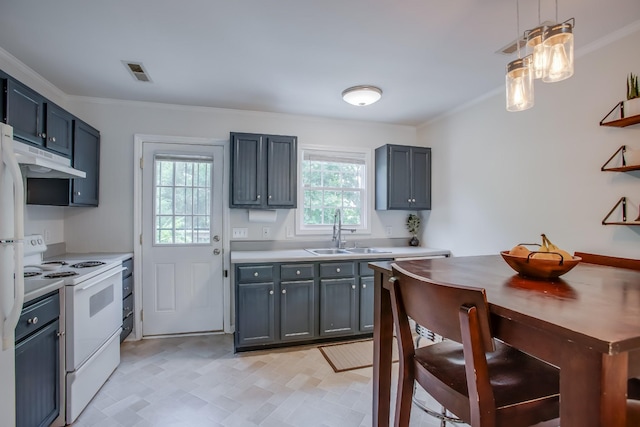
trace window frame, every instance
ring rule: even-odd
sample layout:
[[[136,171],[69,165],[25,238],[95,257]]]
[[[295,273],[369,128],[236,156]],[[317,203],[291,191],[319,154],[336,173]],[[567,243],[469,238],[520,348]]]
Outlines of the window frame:
[[[298,156],[297,187],[299,206],[296,210],[295,217],[295,231],[296,235],[332,235],[333,231],[333,224],[312,226],[304,224],[304,188],[302,178],[304,155],[305,150],[310,151],[318,151],[325,152],[329,157],[333,154],[348,153],[363,156],[365,169],[364,178],[365,187],[362,195],[361,208],[363,212],[363,224],[358,226],[344,225],[345,228],[354,228],[357,230],[352,233],[347,232],[342,236],[371,234],[371,217],[373,209],[372,195],[375,187],[374,178],[374,172],[372,150],[366,147],[340,148],[316,145],[301,145],[298,150]]]

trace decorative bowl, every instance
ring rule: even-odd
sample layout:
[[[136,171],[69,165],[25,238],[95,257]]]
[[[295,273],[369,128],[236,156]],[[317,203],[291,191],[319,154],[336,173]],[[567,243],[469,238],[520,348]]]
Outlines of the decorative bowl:
[[[510,255],[508,251],[501,251],[500,253],[509,266],[521,275],[526,277],[549,280],[557,278],[571,270],[582,260],[580,257],[574,256],[570,259],[563,258],[559,253],[551,252],[557,255],[559,259],[543,259],[533,258],[532,255],[539,252],[531,252],[527,257]]]

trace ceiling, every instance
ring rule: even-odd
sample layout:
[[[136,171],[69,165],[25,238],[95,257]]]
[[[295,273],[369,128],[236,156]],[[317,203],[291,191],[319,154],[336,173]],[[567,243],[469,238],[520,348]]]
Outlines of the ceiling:
[[[0,46],[67,94],[71,95],[274,112],[411,125],[419,125],[457,107],[502,87],[506,64],[517,57],[495,53],[516,38],[516,0],[111,0],[102,2],[81,0],[0,0]],[[576,18],[575,45],[577,51],[617,30],[640,20],[640,0],[558,0],[558,21]],[[368,107],[357,107],[342,102],[341,93],[348,86],[374,84],[383,90],[382,100]],[[520,31],[538,25],[538,1],[520,0]],[[136,82],[123,65],[122,60],[142,62],[153,82]],[[541,21],[555,20],[555,1],[541,0]]]

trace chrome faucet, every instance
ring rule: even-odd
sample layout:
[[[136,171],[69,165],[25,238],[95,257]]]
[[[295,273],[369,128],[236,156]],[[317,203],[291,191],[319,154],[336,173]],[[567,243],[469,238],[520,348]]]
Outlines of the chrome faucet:
[[[341,232],[346,231],[355,232],[355,229],[345,228],[342,227],[341,210],[340,208],[337,208],[334,214],[333,232],[332,241],[336,241],[336,248],[340,249],[344,248],[346,241],[342,240]]]

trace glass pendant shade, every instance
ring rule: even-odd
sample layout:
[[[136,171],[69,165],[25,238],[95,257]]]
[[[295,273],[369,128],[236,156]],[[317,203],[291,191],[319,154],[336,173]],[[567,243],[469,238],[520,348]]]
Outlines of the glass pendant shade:
[[[381,97],[382,93],[381,89],[374,86],[354,86],[343,91],[342,96],[344,101],[350,104],[358,106],[366,106],[374,103],[378,101]]]
[[[530,55],[523,58],[519,58],[511,62],[507,65],[506,84],[506,109],[513,112],[526,110],[534,106],[533,78],[532,64],[532,58]]]
[[[574,66],[573,53],[574,43],[572,30],[573,26],[568,21],[563,23],[553,25],[549,27],[544,31],[543,40],[543,44],[547,60],[545,72],[542,78],[543,82],[559,82],[572,76],[574,72]]]
[[[533,79],[538,79],[543,78],[548,61],[547,58],[543,43],[543,35],[546,28],[545,26],[539,26],[528,32],[527,39],[527,45],[528,51],[532,56]]]

